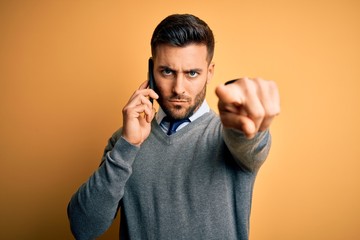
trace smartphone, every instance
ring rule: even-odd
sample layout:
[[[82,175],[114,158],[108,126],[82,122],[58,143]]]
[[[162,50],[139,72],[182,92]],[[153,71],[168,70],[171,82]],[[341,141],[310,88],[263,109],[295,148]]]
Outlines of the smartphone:
[[[148,63],[148,74],[149,88],[154,90],[154,84],[155,86],[154,77],[153,70],[154,66],[152,58],[149,58]],[[150,98],[150,101],[153,105],[153,100],[154,99]]]

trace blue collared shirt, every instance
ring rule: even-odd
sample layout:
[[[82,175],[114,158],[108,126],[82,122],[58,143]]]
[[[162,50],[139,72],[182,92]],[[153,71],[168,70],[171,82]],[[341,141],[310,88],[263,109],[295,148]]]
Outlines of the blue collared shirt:
[[[176,130],[177,131],[194,121],[201,116],[206,113],[210,111],[210,108],[206,100],[205,99],[199,108],[193,115],[189,117],[190,122],[185,122],[180,125]],[[159,125],[164,132],[167,133],[169,127],[169,123],[164,121],[162,121],[166,115],[164,111],[163,111],[161,107],[159,107],[159,110],[157,114],[156,115],[156,120]]]

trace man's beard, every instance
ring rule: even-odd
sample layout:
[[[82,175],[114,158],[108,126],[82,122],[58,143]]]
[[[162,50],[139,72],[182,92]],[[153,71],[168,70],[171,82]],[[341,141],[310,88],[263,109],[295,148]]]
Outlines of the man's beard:
[[[164,103],[165,101],[178,100],[190,101],[191,103],[191,97],[184,95],[174,95],[165,99],[162,95],[158,93],[159,95],[159,99],[157,100],[160,106],[166,114],[169,117],[173,119],[182,119],[187,118],[193,115],[195,111],[199,109],[205,98],[206,94],[206,82],[203,88],[195,97],[195,99],[194,104],[186,108],[184,112],[182,110],[185,108],[182,106],[176,106],[173,108],[167,108]]]

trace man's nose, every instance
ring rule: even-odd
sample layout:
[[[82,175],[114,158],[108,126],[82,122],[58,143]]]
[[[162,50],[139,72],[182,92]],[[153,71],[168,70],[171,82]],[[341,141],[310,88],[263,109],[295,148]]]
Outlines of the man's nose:
[[[184,85],[185,81],[185,77],[183,73],[179,73],[178,75],[177,73],[175,80],[173,88],[173,92],[178,95],[184,94],[185,90]]]

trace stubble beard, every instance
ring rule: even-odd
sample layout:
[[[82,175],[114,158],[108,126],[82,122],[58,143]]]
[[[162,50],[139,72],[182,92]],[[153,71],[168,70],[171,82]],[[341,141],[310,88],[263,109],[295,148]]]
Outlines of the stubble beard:
[[[164,99],[164,98],[160,93],[159,96],[158,102],[160,106],[169,118],[176,119],[176,120],[181,119],[187,118],[193,115],[199,108],[203,102],[205,98],[206,94],[206,82],[203,88],[195,97],[194,104],[187,107],[184,107],[180,105],[176,105],[175,107],[168,107],[166,103],[166,101],[168,101],[172,99],[178,99],[180,100],[185,99],[191,101],[193,100],[190,97],[182,95],[174,95],[170,97]]]

